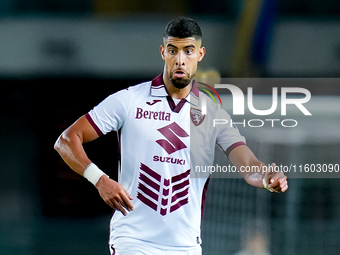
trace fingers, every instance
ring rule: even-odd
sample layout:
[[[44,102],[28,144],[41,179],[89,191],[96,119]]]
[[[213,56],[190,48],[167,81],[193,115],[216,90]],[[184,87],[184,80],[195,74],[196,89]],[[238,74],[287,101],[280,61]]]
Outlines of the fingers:
[[[276,170],[276,165],[277,164],[273,163],[270,168],[269,172],[266,177],[268,178],[268,189],[273,192],[277,192],[280,193],[285,192],[288,188],[287,176],[285,176],[283,172],[279,171]]]
[[[273,163],[272,164],[269,168],[266,166],[263,167],[264,171],[265,169],[265,173],[266,183],[269,184],[270,184],[270,179],[277,173],[276,170],[276,165],[277,164]]]
[[[268,185],[268,188],[275,192],[285,192],[288,188],[287,177],[281,177],[277,179],[272,179],[270,185]]]
[[[288,188],[287,176],[286,176],[281,172],[277,172],[269,181],[269,183],[268,188],[275,192],[285,192]]]
[[[264,180],[263,178],[264,183],[264,187],[267,188],[271,183],[272,178],[274,177],[276,173],[275,169],[276,165],[275,163],[272,163],[271,167],[269,167],[269,170],[265,165],[264,170],[265,168]]]
[[[120,205],[117,209],[122,212],[125,217],[127,214],[125,210],[123,209],[125,209],[130,212],[133,211],[133,206],[131,202],[132,198],[122,186],[123,190],[123,193],[119,195],[121,196],[119,197],[117,197],[116,200]]]
[[[119,211],[125,216],[127,215],[127,213],[125,209],[124,208],[121,203],[120,203],[115,200],[112,201],[112,202],[114,205],[113,209],[115,209]]]
[[[103,178],[103,180],[100,179],[99,184],[98,182],[96,186],[100,194],[100,195],[107,204],[112,208],[116,210],[118,210],[125,216],[127,215],[127,211],[131,212],[134,208],[131,202],[132,198],[122,185],[108,178]]]
[[[131,202],[132,198],[127,192],[123,186],[119,184],[117,182],[117,186],[119,185],[119,186],[116,191],[116,194],[112,194],[112,195],[110,198],[110,200],[114,206],[113,209],[119,210],[125,217],[127,214],[126,210],[130,212],[134,209],[132,204]]]

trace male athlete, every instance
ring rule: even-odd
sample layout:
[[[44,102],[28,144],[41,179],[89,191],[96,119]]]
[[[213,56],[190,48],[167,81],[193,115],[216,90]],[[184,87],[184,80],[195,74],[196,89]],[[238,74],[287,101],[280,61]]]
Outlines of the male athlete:
[[[195,166],[208,166],[213,164],[215,143],[219,146],[234,165],[239,169],[243,166],[256,166],[263,170],[264,164],[258,160],[246,145],[244,137],[240,135],[238,129],[228,125],[212,126],[212,119],[230,119],[229,115],[221,107],[217,107],[207,96],[199,91],[193,79],[197,70],[197,66],[205,54],[205,48],[201,46],[202,36],[200,28],[196,22],[188,18],[180,17],[171,21],[166,27],[163,37],[163,43],[160,47],[161,56],[165,63],[163,73],[151,81],[139,84],[118,92],[110,96],[64,131],[55,144],[55,148],[64,160],[74,171],[83,176],[95,185],[104,201],[115,210],[110,223],[110,254],[123,255],[148,255],[177,254],[196,255],[201,254],[201,242],[200,233],[201,213],[209,174],[196,176],[193,170]],[[118,182],[111,179],[88,158],[82,145],[112,131],[119,131],[119,139],[121,156]],[[248,183],[259,188],[266,188],[271,191],[284,192],[288,188],[286,178],[282,173],[272,171],[254,173],[241,173]],[[200,114],[201,104],[203,97],[207,103],[207,114],[197,119],[192,116]]]

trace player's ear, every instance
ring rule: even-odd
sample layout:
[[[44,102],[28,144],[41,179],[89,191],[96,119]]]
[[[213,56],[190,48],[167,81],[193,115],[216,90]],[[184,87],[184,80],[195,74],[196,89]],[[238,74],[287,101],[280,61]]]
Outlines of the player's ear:
[[[165,59],[164,57],[165,49],[165,48],[162,44],[160,47],[160,51],[163,61]]]
[[[198,61],[200,62],[203,58],[206,52],[206,51],[205,47],[200,47],[199,52],[199,56]]]

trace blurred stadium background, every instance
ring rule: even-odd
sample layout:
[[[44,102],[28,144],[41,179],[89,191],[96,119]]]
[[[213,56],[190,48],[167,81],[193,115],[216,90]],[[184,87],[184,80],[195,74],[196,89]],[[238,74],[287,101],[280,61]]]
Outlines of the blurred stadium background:
[[[163,62],[158,54],[164,27],[169,20],[179,15],[193,17],[202,27],[207,54],[200,66],[201,73],[211,69],[222,77],[340,77],[340,3],[336,0],[210,0],[208,4],[204,1],[182,0],[163,2],[148,0],[143,1],[75,0],[1,0],[0,8],[0,142],[0,255],[30,255],[107,254],[108,227],[111,211],[102,201],[93,187],[74,173],[62,162],[53,148],[54,141],[65,128],[111,93],[142,81],[149,80],[163,71]],[[279,195],[252,188],[240,179],[211,179],[203,223],[203,254],[233,254],[252,244],[252,248],[275,255],[314,254],[338,254],[340,250],[340,199],[338,195],[339,179],[291,179],[289,192]],[[249,146],[264,162],[292,163],[339,163],[339,133],[340,85],[327,86],[312,84],[305,88],[311,91],[314,101],[313,110],[323,106],[324,111],[319,116],[319,125],[313,125],[309,139],[295,139],[305,132],[284,134],[266,129],[255,132],[241,130],[247,137]],[[111,176],[115,176],[117,162],[115,133],[85,146],[89,156]],[[271,94],[271,90],[258,86],[254,92],[261,95]],[[216,162],[228,163],[217,153]],[[328,104],[333,114],[327,114]]]

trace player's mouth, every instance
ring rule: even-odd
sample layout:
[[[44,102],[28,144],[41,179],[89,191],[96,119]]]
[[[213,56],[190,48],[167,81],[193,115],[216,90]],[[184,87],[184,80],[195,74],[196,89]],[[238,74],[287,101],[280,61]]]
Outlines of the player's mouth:
[[[185,71],[177,69],[178,70],[176,70],[173,72],[173,76],[176,78],[185,78],[187,76]]]

